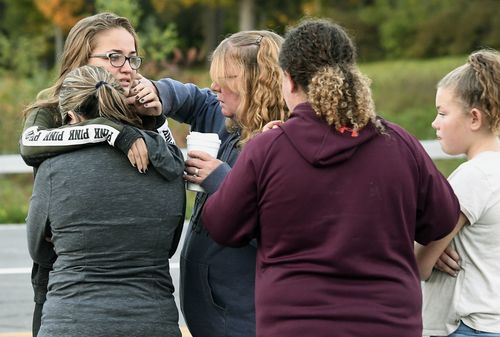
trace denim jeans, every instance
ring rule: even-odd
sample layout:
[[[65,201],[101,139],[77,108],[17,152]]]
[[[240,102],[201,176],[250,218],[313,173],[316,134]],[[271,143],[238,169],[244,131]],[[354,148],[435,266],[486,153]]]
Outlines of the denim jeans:
[[[448,336],[449,337],[500,337],[500,333],[496,333],[482,332],[469,327],[462,322],[461,322],[457,330]]]

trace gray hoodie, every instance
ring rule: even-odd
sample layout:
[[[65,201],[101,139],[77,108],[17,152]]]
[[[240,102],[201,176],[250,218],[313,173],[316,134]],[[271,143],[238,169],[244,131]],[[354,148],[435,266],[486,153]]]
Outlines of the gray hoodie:
[[[181,167],[177,171],[177,177],[168,182],[151,166],[146,174],[139,173],[118,150],[103,144],[49,158],[40,165],[35,181],[27,222],[29,252],[34,261],[44,267],[54,266],[49,277],[49,289],[43,313],[39,337],[48,336],[180,336],[178,324],[178,313],[174,302],[172,281],[170,276],[168,258],[172,248],[176,246],[175,232],[184,221],[185,193]],[[47,239],[51,235],[54,251]]]

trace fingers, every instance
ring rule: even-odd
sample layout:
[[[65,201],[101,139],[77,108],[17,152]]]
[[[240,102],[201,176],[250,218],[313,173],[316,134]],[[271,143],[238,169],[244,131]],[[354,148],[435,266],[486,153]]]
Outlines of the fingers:
[[[452,268],[444,262],[442,260],[438,260],[438,261],[436,264],[436,268],[441,271],[448,274],[453,277],[457,277],[458,275],[458,271]]]
[[[203,170],[197,167],[191,166],[186,166],[185,169],[185,171],[188,175],[197,177],[201,177],[201,176],[204,172]]]
[[[262,132],[265,132],[269,130],[277,128],[282,124],[284,123],[283,121],[279,120],[269,121],[262,129]]]
[[[148,153],[146,145],[143,139],[139,137],[132,145],[128,152],[127,156],[132,165],[137,168],[140,173],[146,173],[149,163]]]
[[[195,154],[199,153],[202,155],[199,157],[191,158],[185,161],[185,169],[186,175],[184,175],[184,179],[188,181],[193,183],[200,184],[223,162],[218,159],[214,158],[208,154],[202,151],[192,151],[189,153]],[[209,160],[202,160],[201,156],[208,159]]]
[[[145,77],[140,74],[141,73],[136,72],[135,77],[134,75],[134,80],[141,81],[139,80],[145,79],[147,80]]]
[[[445,249],[444,254],[448,255],[448,257],[454,260],[458,263],[460,259],[460,257],[456,251],[451,245]]]
[[[440,258],[441,261],[445,264],[451,269],[456,270],[454,271],[459,271],[461,268],[458,262],[458,260],[456,260],[445,253],[443,253]]]
[[[439,258],[435,265],[436,269],[437,269],[450,275],[454,277],[456,277],[461,268],[461,267],[457,261],[453,258],[449,256],[445,251]]]
[[[141,80],[139,81],[134,81],[134,85],[130,92],[129,96],[126,100],[128,104],[135,106],[135,109],[138,114],[152,116],[156,116],[160,115],[162,110],[162,106],[158,96],[155,90],[150,86],[143,83],[146,80]]]
[[[208,153],[204,151],[194,150],[192,150],[188,152],[188,154],[189,158],[194,159],[194,158],[199,159],[204,161],[208,161],[216,158],[213,157],[213,156]]]
[[[148,152],[144,139],[140,138],[133,144],[136,144],[139,152],[139,156],[142,164],[143,170],[144,174],[147,170],[149,163]]]

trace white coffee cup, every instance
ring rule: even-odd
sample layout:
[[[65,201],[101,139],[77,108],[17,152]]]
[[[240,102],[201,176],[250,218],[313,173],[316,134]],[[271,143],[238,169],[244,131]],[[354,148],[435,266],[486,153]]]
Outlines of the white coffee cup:
[[[217,133],[209,133],[191,132],[186,138],[187,142],[187,149],[188,153],[193,150],[203,151],[209,154],[215,158],[217,158],[218,151],[221,143]],[[188,190],[199,192],[206,192],[200,185],[194,183],[188,182],[187,187]]]

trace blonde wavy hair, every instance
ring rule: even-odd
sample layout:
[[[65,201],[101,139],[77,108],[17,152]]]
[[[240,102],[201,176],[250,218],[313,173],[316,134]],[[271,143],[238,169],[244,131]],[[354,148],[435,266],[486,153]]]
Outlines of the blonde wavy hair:
[[[40,108],[57,109],[59,93],[64,77],[71,71],[76,68],[87,64],[91,54],[95,48],[96,44],[96,36],[101,32],[117,28],[122,28],[128,31],[134,38],[136,51],[138,47],[137,35],[128,18],[118,16],[112,13],[105,12],[90,16],[85,18],[77,22],[70,31],[66,39],[61,59],[61,63],[58,77],[53,85],[39,92],[35,101],[23,110],[25,116],[33,109]]]
[[[318,116],[323,119],[331,126],[338,130],[345,128],[352,128],[353,133],[361,129],[371,121],[379,131],[383,132],[384,128],[377,116],[370,88],[370,80],[360,72],[356,64],[356,49],[354,44],[342,27],[326,20],[317,19],[313,20],[308,19],[288,32],[280,54],[280,65],[302,89],[307,95],[307,99]]]
[[[211,56],[210,75],[213,81],[218,83],[221,87],[228,88],[232,91],[239,94],[241,101],[233,119],[227,119],[226,124],[228,130],[233,131],[239,130],[240,134],[239,146],[243,147],[255,134],[260,133],[263,126],[273,120],[284,120],[289,113],[281,90],[282,74],[278,62],[279,51],[284,38],[273,32],[264,30],[255,30],[253,31],[244,31],[233,34],[221,42]]]
[[[125,99],[124,90],[116,80],[113,75],[101,67],[89,65],[85,65],[69,72],[64,78],[60,88],[58,100],[59,102],[59,109],[63,123],[67,123],[68,113],[72,111],[86,119],[99,117],[103,117],[138,127],[142,127],[142,121],[136,114],[131,111]]]
[[[482,49],[471,54],[468,58],[467,63],[455,69],[449,73],[442,79],[438,82],[438,88],[443,87],[453,88],[455,94],[460,100],[466,109],[477,108],[483,112],[488,123],[488,127],[491,132],[499,134],[500,128],[500,55],[498,51],[491,49]]]

